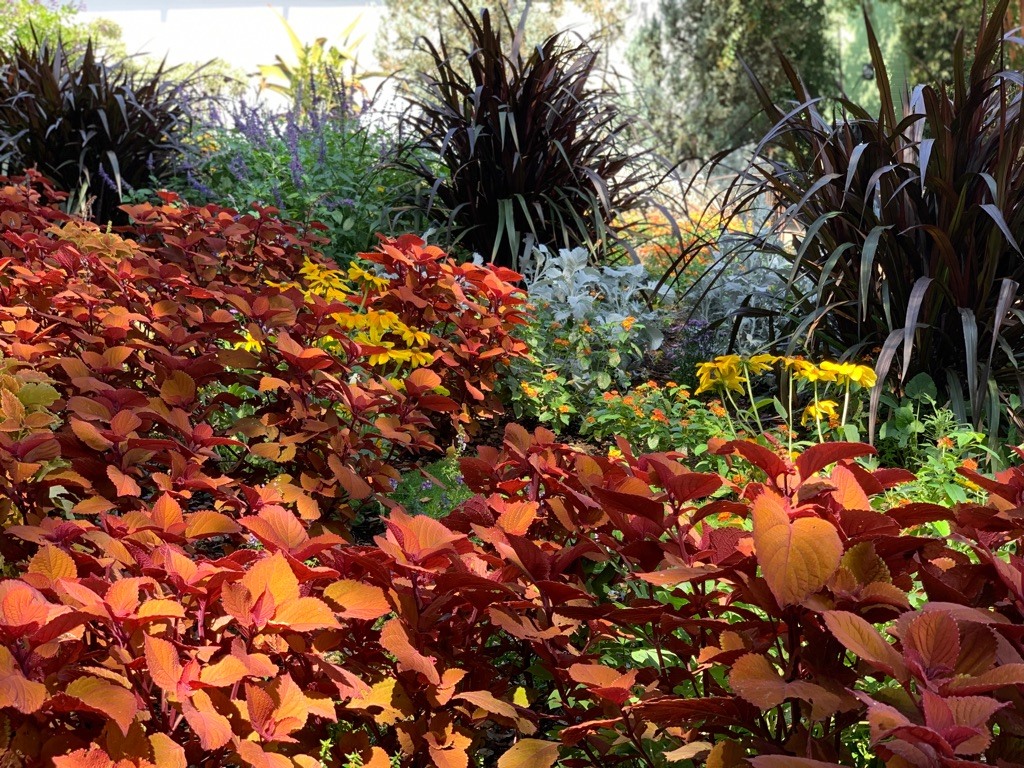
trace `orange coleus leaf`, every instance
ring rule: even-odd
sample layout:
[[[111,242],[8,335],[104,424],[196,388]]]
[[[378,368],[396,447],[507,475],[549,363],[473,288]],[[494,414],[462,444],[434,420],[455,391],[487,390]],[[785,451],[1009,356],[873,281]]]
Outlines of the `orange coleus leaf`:
[[[401,621],[396,617],[385,623],[380,632],[380,645],[396,658],[400,669],[421,674],[426,680],[435,686],[440,685],[441,679],[433,660],[419,652],[411,643],[408,635]]]
[[[558,758],[560,745],[556,742],[552,742],[536,739],[521,739],[499,758],[496,768],[551,768]]]
[[[407,387],[410,383],[414,389],[423,390],[431,390],[441,385],[442,381],[441,377],[435,372],[427,368],[421,368],[412,371],[407,375],[406,380]]]
[[[848,611],[826,611],[823,616],[829,630],[848,650],[887,674],[901,681],[906,681],[908,676],[902,656],[882,636],[873,626],[864,619]]]
[[[170,406],[186,406],[194,401],[196,393],[196,385],[194,380],[182,370],[176,370],[164,381],[160,388],[160,398]]]
[[[117,496],[139,497],[141,494],[141,489],[136,481],[132,478],[113,465],[109,465],[106,469],[106,473],[108,477],[114,485]]]
[[[400,721],[411,717],[414,712],[413,704],[399,682],[393,677],[388,677],[375,683],[363,694],[352,697],[347,704],[345,708],[359,710],[374,710],[373,719],[378,725],[387,726],[393,726]]]
[[[502,502],[498,518],[496,522],[497,527],[506,532],[518,536],[524,536],[536,518],[539,510],[539,502],[518,500],[514,501]],[[491,504],[495,504],[495,500],[492,500]]]
[[[279,505],[269,505],[262,508],[256,516],[243,517],[239,520],[240,524],[249,530],[266,546],[272,550],[282,549],[289,552],[296,550],[310,540],[303,524],[295,515]]]
[[[172,740],[166,733],[155,733],[148,736],[156,768],[187,768],[186,756],[183,748]]]
[[[66,755],[53,758],[53,768],[122,768],[104,751],[98,747],[90,747],[77,750]],[[128,764],[124,768],[135,768],[129,761],[122,761]]]
[[[263,686],[247,683],[245,687],[247,710],[254,729],[265,741],[280,741],[295,742],[290,734],[304,727],[309,715],[309,707],[306,697],[290,676],[286,674],[277,678],[268,685]]]
[[[199,680],[202,684],[214,687],[220,687],[231,686],[249,676],[249,671],[245,663],[233,655],[229,654],[216,663],[203,667],[200,673]]]
[[[295,768],[295,764],[287,757],[283,755],[266,751],[258,744],[252,741],[238,740],[236,746],[237,754],[244,764],[253,768]]]
[[[832,716],[844,703],[839,696],[815,684],[800,680],[786,682],[765,656],[753,653],[748,653],[736,660],[733,665],[729,677],[730,685],[737,694],[764,711],[777,707],[785,700],[796,697],[812,704],[811,720],[819,720]]]
[[[299,582],[287,560],[280,551],[271,555],[262,557],[243,576],[240,583],[247,588],[254,599],[258,599],[265,591],[273,598],[273,604],[279,606],[298,599],[300,595]]]
[[[146,601],[141,604],[135,613],[135,619],[157,620],[168,619],[172,618],[181,619],[185,618],[185,610],[181,603],[175,600],[167,599],[152,599]]]
[[[122,437],[126,437],[142,426],[142,421],[136,414],[129,410],[121,410],[111,420],[110,425],[113,432]]]
[[[393,509],[385,521],[388,530],[386,537],[376,537],[375,541],[380,548],[401,562],[421,563],[433,555],[446,550],[453,550],[457,553],[466,541],[466,537],[447,528],[444,524],[425,515],[410,516],[398,509]]]
[[[830,476],[830,481],[835,487],[832,496],[843,510],[871,510],[871,504],[868,496],[852,471],[840,465],[834,468]]]
[[[573,680],[586,686],[594,695],[621,705],[630,698],[632,687],[636,684],[637,670],[631,670],[623,675],[615,669],[598,664],[586,664],[578,663],[570,666],[569,675]]]
[[[126,736],[139,709],[135,693],[100,677],[87,676],[78,678],[69,684],[64,691],[64,695],[78,700],[89,709],[104,715],[117,724],[117,725]]]
[[[73,432],[78,439],[88,447],[96,451],[105,451],[112,447],[114,443],[103,436],[95,426],[88,422],[71,417],[69,423]]]
[[[766,488],[753,502],[753,538],[757,558],[766,582],[781,606],[798,604],[823,587],[839,566],[843,551],[843,546],[835,527],[827,521],[816,517],[805,517],[791,520],[785,498]]]
[[[29,563],[24,579],[28,583],[39,589],[53,588],[58,580],[64,578],[73,579],[78,577],[76,565],[72,557],[58,547],[48,544],[38,550]]]
[[[209,751],[220,749],[230,741],[233,735],[230,722],[225,716],[216,710],[208,694],[202,690],[196,690],[190,700],[182,701],[182,713],[188,723],[199,739],[203,749]]]
[[[343,463],[337,455],[331,454],[328,458],[328,464],[333,473],[336,480],[350,497],[356,500],[363,500],[372,495],[373,490],[363,477],[350,467]]]
[[[139,606],[140,598],[140,587],[152,580],[136,577],[118,580],[112,583],[104,596],[104,601],[107,605],[113,618],[123,618],[133,615]]]
[[[497,698],[490,691],[479,690],[477,691],[470,691],[454,695],[453,699],[462,700],[471,704],[489,714],[505,718],[512,721],[520,731],[529,734],[535,732],[536,728],[529,720],[520,717],[516,707],[512,704]]]
[[[182,678],[183,669],[178,652],[174,645],[168,641],[148,635],[144,635],[145,656],[150,677],[159,688],[171,696],[177,696],[179,684]]]
[[[188,539],[199,539],[219,535],[228,535],[237,533],[240,529],[239,525],[225,514],[208,510],[204,510],[187,515],[184,536]]]
[[[378,587],[353,580],[346,579],[335,582],[324,589],[323,596],[339,607],[338,613],[341,617],[362,620],[375,620],[391,612],[391,606],[383,590]]]
[[[181,506],[170,494],[164,493],[157,499],[152,508],[150,514],[155,524],[160,528],[165,531],[179,535],[185,531],[185,522]]]
[[[468,749],[472,740],[463,730],[454,726],[449,721],[442,729],[435,719],[432,728],[425,733],[423,737],[428,746],[428,750],[434,766],[438,768],[468,768],[469,764]]]
[[[0,709],[11,707],[25,714],[37,712],[43,705],[47,697],[47,689],[43,683],[27,679],[11,653],[6,647],[0,645]]]
[[[57,607],[49,603],[41,593],[27,584],[13,580],[0,582],[0,626],[7,627],[12,634],[19,634],[24,631],[33,631],[46,624],[54,613]]]
[[[269,625],[291,630],[297,632],[306,632],[323,629],[337,629],[341,627],[329,606],[321,600],[313,597],[301,597],[277,606],[274,616],[268,623]]]

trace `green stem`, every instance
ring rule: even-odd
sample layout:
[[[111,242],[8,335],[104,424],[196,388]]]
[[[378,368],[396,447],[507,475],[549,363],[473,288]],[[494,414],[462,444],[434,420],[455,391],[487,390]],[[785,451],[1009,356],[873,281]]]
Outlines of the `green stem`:
[[[727,387],[724,391],[725,393],[725,397],[735,411],[738,419],[740,409],[731,394],[730,390]],[[729,409],[726,409],[727,418],[734,438],[738,438],[738,436],[736,428],[729,413]]]
[[[792,454],[793,448],[793,435],[794,427],[793,404],[793,372],[791,369],[787,371],[788,379],[788,415],[789,419],[788,440],[788,449],[790,454]]]
[[[814,409],[815,407],[814,417],[816,430],[819,440],[819,444],[824,442],[824,439],[821,428],[821,423],[819,407],[819,397],[818,382],[814,381]]]
[[[757,426],[759,434],[763,435],[764,431],[759,415],[759,411],[757,406],[755,400],[750,379],[749,371],[747,371],[746,382],[748,395],[750,399],[750,404]]]
[[[842,417],[841,423],[843,428],[845,428],[847,420],[850,400],[850,394],[851,384],[850,380],[846,380],[846,385]]]

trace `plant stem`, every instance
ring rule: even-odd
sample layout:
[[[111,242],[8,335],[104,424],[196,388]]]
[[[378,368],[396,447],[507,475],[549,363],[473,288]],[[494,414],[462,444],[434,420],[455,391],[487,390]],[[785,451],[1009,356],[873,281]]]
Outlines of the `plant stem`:
[[[749,371],[746,380],[747,390],[750,400],[750,404],[757,426],[759,433],[764,434],[764,429],[762,423],[759,417],[759,410],[756,404],[749,375]]]
[[[818,409],[819,403],[819,393],[817,380],[814,383],[814,405],[815,409],[814,416],[816,430],[819,440],[819,444],[824,442],[824,439],[821,428],[821,424],[820,413]]]
[[[793,450],[793,434],[794,428],[793,405],[793,374],[792,370],[787,370],[788,382],[788,415],[789,419],[788,440],[788,448],[790,455]]]

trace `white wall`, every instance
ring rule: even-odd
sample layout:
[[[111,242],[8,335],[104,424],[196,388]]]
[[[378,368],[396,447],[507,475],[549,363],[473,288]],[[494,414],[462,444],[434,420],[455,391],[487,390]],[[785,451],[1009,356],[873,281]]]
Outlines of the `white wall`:
[[[373,68],[373,39],[385,7],[379,0],[301,0],[269,4],[255,0],[87,0],[81,19],[108,18],[121,26],[124,41],[130,53],[145,53],[159,58],[166,55],[169,63],[201,63],[218,57],[248,73],[255,72],[258,65],[271,63],[277,54],[287,61],[294,60],[289,38],[274,9],[283,15],[304,43],[325,36],[330,43],[341,44],[343,31],[355,20],[360,20],[354,37],[362,37],[358,58],[360,68]]]

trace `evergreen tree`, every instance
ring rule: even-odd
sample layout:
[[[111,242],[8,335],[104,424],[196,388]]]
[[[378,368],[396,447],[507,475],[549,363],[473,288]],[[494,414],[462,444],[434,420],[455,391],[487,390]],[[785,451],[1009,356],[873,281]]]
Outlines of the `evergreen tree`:
[[[628,53],[641,106],[663,146],[676,157],[703,156],[753,140],[764,132],[765,125],[755,117],[759,112],[758,101],[743,66],[744,61],[773,95],[783,99],[792,90],[779,63],[777,49],[782,51],[794,65],[813,94],[831,94],[835,89],[836,56],[829,32],[827,0],[658,0],[655,13],[644,22]]]

